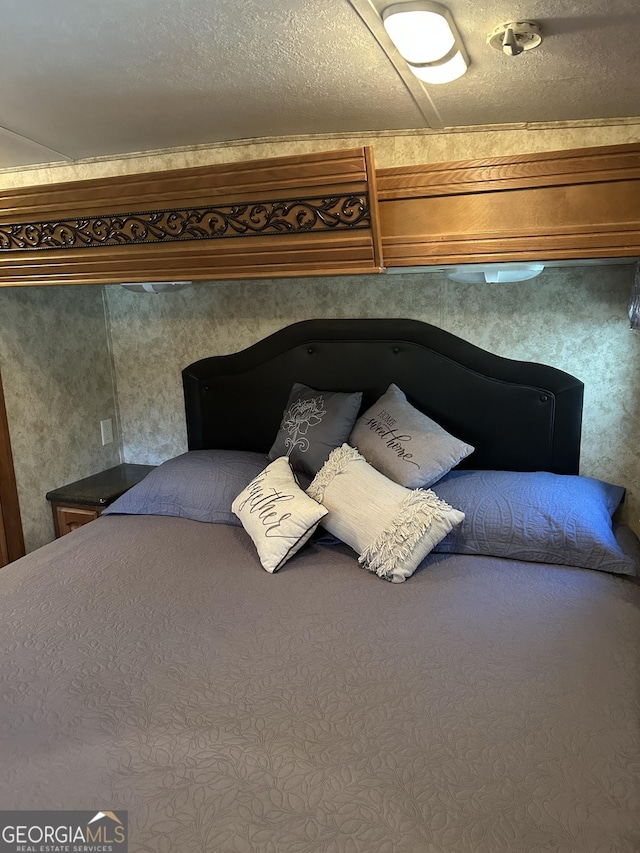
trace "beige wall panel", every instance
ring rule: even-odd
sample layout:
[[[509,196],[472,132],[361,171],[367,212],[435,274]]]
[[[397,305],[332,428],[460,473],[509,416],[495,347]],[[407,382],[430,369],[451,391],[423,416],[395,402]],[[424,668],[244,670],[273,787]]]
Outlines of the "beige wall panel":
[[[187,449],[180,370],[202,357],[236,351],[295,321],[312,318],[363,317],[408,317],[430,322],[502,356],[551,364],[578,376],[586,384],[582,473],[625,485],[630,490],[625,516],[640,533],[640,399],[636,391],[640,365],[640,335],[630,331],[626,312],[633,275],[632,265],[550,269],[532,281],[511,285],[459,285],[439,273],[209,283],[201,283],[181,292],[148,296],[130,293],[114,285],[106,288],[124,440],[125,462],[158,463]]]
[[[102,288],[69,286],[50,288],[0,288],[0,361],[26,548],[32,550],[53,538],[52,514],[45,497],[46,491],[120,463],[120,450],[116,428],[116,412]],[[112,417],[116,441],[102,447],[99,420]]]
[[[0,188],[7,188],[39,185],[66,181],[161,170],[186,168],[324,151],[373,144],[375,151],[376,167],[381,168],[551,151],[584,147],[633,143],[640,143],[640,117],[627,119],[525,124],[434,130],[410,130],[392,133],[338,134],[248,140],[126,155],[118,158],[106,158],[0,172]]]

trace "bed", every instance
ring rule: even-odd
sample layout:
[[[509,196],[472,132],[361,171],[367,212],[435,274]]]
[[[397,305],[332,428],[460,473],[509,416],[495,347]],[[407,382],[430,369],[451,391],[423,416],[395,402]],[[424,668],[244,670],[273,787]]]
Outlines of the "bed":
[[[0,588],[1,683],[0,800],[3,809],[127,810],[131,851],[236,853],[631,853],[640,849],[638,754],[640,625],[636,538],[610,521],[622,491],[578,476],[583,387],[577,379],[550,367],[500,359],[429,325],[403,319],[300,322],[237,354],[206,359],[186,368],[183,375],[189,449],[182,487],[203,496],[196,469],[208,465],[205,480],[215,491],[208,521],[180,516],[180,500],[148,486],[145,500],[164,506],[165,514],[118,509],[4,568]],[[476,450],[432,487],[450,500],[466,500],[466,520],[440,542],[405,583],[389,583],[362,568],[352,548],[318,528],[311,539],[275,573],[263,570],[253,542],[228,505],[267,457],[295,382],[326,392],[362,392],[361,414],[395,382],[412,404]],[[538,542],[518,496],[533,483],[557,497],[540,511],[548,520],[563,503],[593,502],[594,540],[574,521]],[[525,525],[529,539],[491,542],[495,525]],[[476,510],[477,488],[501,491],[492,513]],[[475,531],[458,534],[472,520]]]

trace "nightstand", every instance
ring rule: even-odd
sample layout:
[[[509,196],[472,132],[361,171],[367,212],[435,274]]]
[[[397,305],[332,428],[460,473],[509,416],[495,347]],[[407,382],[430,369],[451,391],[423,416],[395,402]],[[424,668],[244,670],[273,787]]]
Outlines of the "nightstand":
[[[56,539],[99,517],[103,510],[130,488],[140,482],[156,466],[124,463],[112,468],[48,492],[45,498],[51,503]]]

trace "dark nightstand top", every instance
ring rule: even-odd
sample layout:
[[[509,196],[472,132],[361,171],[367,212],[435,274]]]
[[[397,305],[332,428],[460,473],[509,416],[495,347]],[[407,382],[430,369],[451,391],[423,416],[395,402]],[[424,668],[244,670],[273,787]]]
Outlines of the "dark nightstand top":
[[[48,492],[46,497],[49,502],[106,506],[111,503],[133,486],[142,480],[156,466],[124,463],[114,467]]]

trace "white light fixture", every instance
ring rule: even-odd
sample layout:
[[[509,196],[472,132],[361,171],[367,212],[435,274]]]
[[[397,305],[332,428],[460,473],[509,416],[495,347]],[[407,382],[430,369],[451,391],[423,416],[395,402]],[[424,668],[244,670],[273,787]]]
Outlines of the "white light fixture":
[[[433,64],[422,66],[415,66],[409,65],[414,75],[423,81],[432,84],[443,84],[459,78],[467,71],[467,64],[461,52],[457,51],[451,59],[444,63],[440,64]]]
[[[459,283],[511,283],[529,280],[538,276],[544,269],[544,264],[538,263],[498,263],[494,264],[468,264],[455,267],[447,271],[448,278]]]
[[[192,281],[157,281],[153,282],[141,282],[121,283],[122,287],[132,292],[155,294],[171,292],[182,289],[192,284]]]
[[[635,266],[631,297],[629,307],[629,314],[630,328],[633,330],[640,330],[640,261]]]
[[[428,83],[437,84],[449,82],[458,78],[466,72],[469,62],[465,49],[449,10],[440,4],[429,0],[414,0],[414,2],[399,3],[388,7],[382,12],[382,19],[387,33],[413,73],[420,79]]]

